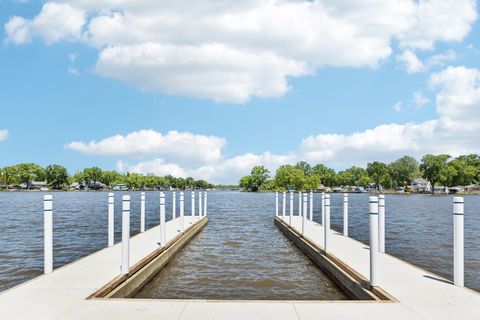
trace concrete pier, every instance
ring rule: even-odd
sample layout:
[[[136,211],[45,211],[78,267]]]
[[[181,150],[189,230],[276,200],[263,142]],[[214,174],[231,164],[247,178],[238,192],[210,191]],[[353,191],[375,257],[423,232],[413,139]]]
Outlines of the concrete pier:
[[[449,281],[384,253],[379,253],[378,292],[368,293],[369,261],[369,247],[362,243],[331,230],[329,240],[329,253],[323,252],[323,226],[299,216],[275,217],[275,223],[296,245],[310,248],[309,257],[313,260],[327,259],[345,267],[345,279],[351,278],[360,285],[355,288],[367,294],[362,300],[328,301],[219,301],[110,298],[93,298],[93,294],[104,289],[116,278],[121,277],[119,259],[121,252],[120,244],[109,247],[4,292],[0,294],[0,319],[167,319],[183,320],[212,319],[289,319],[293,320],[338,319],[402,319],[477,319],[480,312],[480,294],[465,288],[456,286]],[[159,249],[158,242],[159,226],[131,238],[130,264],[132,269],[153,252]],[[167,244],[179,236],[179,218],[166,222],[166,234]],[[185,233],[203,222],[196,217],[184,216],[186,228]],[[305,234],[301,235],[302,223],[306,223]],[[273,278],[283,270],[272,270]],[[387,298],[377,298],[386,293]]]

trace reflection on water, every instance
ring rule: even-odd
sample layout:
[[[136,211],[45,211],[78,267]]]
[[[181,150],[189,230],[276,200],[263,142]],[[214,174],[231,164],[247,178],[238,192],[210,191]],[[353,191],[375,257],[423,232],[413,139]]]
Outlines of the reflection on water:
[[[171,272],[180,273],[201,264],[201,270],[196,271],[196,283],[205,287],[214,285],[217,291],[230,294],[227,288],[246,282],[255,296],[267,292],[270,297],[293,294],[298,298],[304,293],[309,300],[328,292],[332,285],[273,227],[274,194],[254,194],[227,192],[209,192],[209,224],[156,280],[161,285],[163,275]],[[388,253],[450,279],[453,271],[453,236],[452,196],[408,195],[387,195],[386,248]],[[24,193],[0,192],[0,291],[42,274],[43,269],[43,224],[42,193]],[[72,193],[54,193],[54,267],[56,268],[107,246],[107,193],[87,192]],[[465,196],[465,285],[480,292],[480,196]],[[351,194],[350,199],[350,235],[363,242],[368,243],[368,200],[366,194]],[[159,201],[157,192],[147,192],[147,228],[159,223],[158,213]],[[333,229],[342,230],[342,194],[332,194],[331,220]],[[130,193],[132,197],[132,234],[139,232],[139,211],[140,193]],[[120,240],[120,193],[116,193],[116,241]],[[294,280],[300,283],[312,282],[303,293],[289,291]],[[320,217],[319,195],[315,194],[315,221]],[[246,270],[230,278],[220,270]],[[167,192],[167,205],[170,209],[171,195]],[[181,277],[187,281],[192,275],[186,274]],[[188,196],[185,211],[190,212]],[[266,270],[267,265],[275,266],[275,270]],[[171,218],[171,211],[167,209],[167,219]],[[174,268],[175,263],[181,264],[183,268]],[[277,280],[283,278],[288,280],[286,284]],[[245,261],[243,257],[256,257]]]

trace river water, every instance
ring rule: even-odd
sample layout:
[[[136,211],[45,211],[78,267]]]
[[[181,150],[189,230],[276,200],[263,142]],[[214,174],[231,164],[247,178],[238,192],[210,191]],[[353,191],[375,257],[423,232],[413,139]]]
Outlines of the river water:
[[[274,195],[270,193],[219,192],[209,192],[209,224],[158,276],[139,293],[138,297],[231,299],[346,299],[344,295],[294,246],[273,226]],[[387,195],[386,252],[452,280],[453,264],[453,221],[451,196],[410,195]],[[1,192],[0,200],[0,292],[41,274],[43,270],[43,212],[42,193],[33,192],[29,193]],[[103,248],[107,245],[107,193],[97,192],[54,193],[54,267],[56,268]],[[465,285],[480,292],[480,196],[465,196]],[[368,244],[368,194],[350,194],[350,236]],[[158,192],[147,192],[146,225],[152,227],[158,224]],[[342,194],[332,194],[331,221],[333,229],[342,231]],[[138,233],[140,193],[129,193],[132,197],[132,234]],[[314,194],[314,219],[320,221],[320,194]],[[120,240],[120,214],[115,221],[116,242]],[[167,192],[167,219],[171,218],[171,194]],[[125,193],[116,193],[116,213],[120,212],[120,196]],[[186,196],[186,213],[190,212],[190,197]],[[295,203],[295,213],[298,207]]]

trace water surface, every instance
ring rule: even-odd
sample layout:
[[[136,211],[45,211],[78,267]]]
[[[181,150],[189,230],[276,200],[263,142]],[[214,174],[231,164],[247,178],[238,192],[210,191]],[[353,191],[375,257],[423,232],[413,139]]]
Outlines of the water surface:
[[[308,289],[303,293],[295,292],[298,297],[307,295],[312,300],[320,292],[328,292],[330,285],[313,265],[273,226],[274,195],[270,193],[258,194],[231,192],[209,192],[209,224],[160,276],[157,283],[166,287],[170,280],[161,281],[162,274],[169,272],[181,274],[185,269],[198,267],[198,275],[208,275],[208,282],[200,277],[197,285],[205,284],[205,292],[214,293],[211,288],[229,277],[220,270],[244,270],[250,274],[248,278],[238,274],[231,280],[249,283],[255,295],[265,291],[272,297],[277,297],[279,290],[288,296],[292,291],[274,280],[284,277],[304,283],[309,282],[314,278],[312,287],[319,288],[318,292]],[[453,235],[452,196],[408,195],[387,195],[386,248],[388,253],[452,280],[453,264]],[[0,292],[43,273],[43,193],[35,192],[28,193],[0,192]],[[64,193],[54,193],[54,267],[57,268],[107,246],[107,192],[82,192]],[[465,285],[480,292],[480,196],[465,196]],[[350,236],[368,244],[368,194],[350,194]],[[158,192],[147,192],[146,227],[156,226],[159,220],[159,205]],[[340,232],[342,227],[342,194],[332,194],[332,227]],[[129,193],[132,197],[132,234],[138,233],[140,193]],[[116,242],[120,241],[120,196],[124,193],[116,193],[116,213],[115,230]],[[314,217],[318,222],[320,217],[319,195],[315,194]],[[183,294],[172,286],[168,294]],[[245,263],[242,258],[245,254],[249,257],[258,257]],[[186,197],[186,212],[190,212],[189,197]],[[167,205],[170,209],[171,194],[167,192]],[[171,211],[167,209],[167,219],[171,219]],[[192,274],[183,274],[186,282]],[[222,251],[226,258],[219,262]],[[276,266],[273,270],[267,270],[268,265]],[[228,294],[228,286],[222,292]],[[278,250],[269,252],[268,247]],[[255,249],[262,254],[255,255]],[[174,268],[175,263],[182,267]],[[272,276],[265,281],[267,274]]]

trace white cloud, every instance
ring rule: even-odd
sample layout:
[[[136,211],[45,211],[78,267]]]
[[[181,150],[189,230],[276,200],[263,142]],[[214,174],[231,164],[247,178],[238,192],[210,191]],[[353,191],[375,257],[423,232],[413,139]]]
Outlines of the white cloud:
[[[8,139],[9,135],[9,131],[5,129],[1,129],[3,130],[0,130],[0,141],[4,141],[4,140]]]
[[[393,107],[394,110],[398,112],[399,112],[403,109],[402,108],[403,103],[400,101],[396,103],[395,103]]]
[[[415,106],[420,107],[430,102],[430,100],[426,97],[425,97],[421,91],[418,91],[413,93],[413,102]]]
[[[34,19],[30,20],[15,16],[8,21],[5,25],[6,41],[21,44],[30,42],[32,37],[36,36],[40,37],[48,44],[58,41],[65,40],[75,41],[81,39],[83,26],[86,22],[86,13],[82,10],[74,7],[70,5],[52,2],[44,4],[41,11]]]
[[[349,135],[325,134],[308,137],[301,142],[300,153],[306,160],[325,162],[335,166],[344,166],[354,164],[364,165],[368,161],[374,160],[390,161],[404,154],[419,156],[428,153],[448,153],[454,155],[469,153],[477,153],[480,148],[480,141],[476,135],[480,127],[480,70],[461,67],[450,67],[440,72],[433,74],[430,79],[430,85],[438,90],[436,97],[437,119],[427,121],[417,124],[413,123],[401,124],[386,124]]]
[[[423,63],[418,58],[413,51],[407,49],[400,54],[396,57],[398,62],[402,63],[408,73],[415,73],[420,72],[425,70],[425,67]]]
[[[431,49],[436,42],[461,41],[469,31],[476,18],[476,1],[467,0],[416,1],[412,0],[371,0],[367,1],[333,0],[301,1],[297,0],[197,1],[194,6],[188,1],[167,1],[139,0],[134,1],[100,0],[66,0],[46,3],[37,17],[29,20],[14,16],[5,26],[8,42],[25,43],[37,35],[49,43],[61,40],[82,41],[97,48],[100,54],[95,68],[99,74],[128,83],[144,90],[224,101],[243,102],[255,97],[278,97],[289,91],[288,78],[309,75],[321,66],[347,67],[376,67],[393,53],[391,42],[398,39],[404,52],[410,52],[410,71],[417,72],[422,65],[412,60],[413,50]]]
[[[191,139],[185,139],[182,133],[175,133],[179,139],[167,139],[172,133],[163,136],[159,133],[149,130],[135,132],[126,136],[115,136],[96,142],[85,143],[79,142],[67,145],[72,149],[91,154],[130,156],[137,154],[151,156],[160,155],[148,160],[140,160],[133,164],[118,160],[117,169],[122,171],[163,175],[170,174],[182,177],[192,176],[197,179],[205,179],[214,183],[236,183],[241,176],[248,174],[254,165],[265,165],[274,175],[274,171],[279,165],[292,164],[303,159],[312,163],[324,163],[337,169],[353,165],[365,166],[367,162],[374,160],[389,162],[407,154],[418,158],[427,153],[448,153],[454,156],[471,153],[478,153],[480,142],[478,135],[480,128],[480,70],[463,67],[450,67],[431,76],[429,82],[432,89],[437,90],[435,100],[438,117],[421,123],[385,124],[350,134],[326,134],[312,135],[302,140],[298,149],[285,154],[273,154],[267,151],[261,154],[248,153],[226,158],[221,151],[227,140],[217,137],[209,137],[187,134]],[[211,154],[203,150],[213,150],[214,156],[196,163],[191,159]],[[419,104],[425,103],[426,99],[419,91],[414,94]],[[198,138],[205,139],[207,147],[199,147]],[[183,146],[179,149],[168,147],[170,145]],[[192,153],[180,154],[185,149]],[[178,144],[172,141],[183,141]]]
[[[148,156],[161,156],[168,161],[175,161],[179,163],[208,163],[216,161],[221,158],[221,151],[227,142],[224,138],[213,136],[197,135],[187,132],[170,131],[165,135],[159,132],[152,130],[140,130],[124,135],[117,135],[97,141],[84,142],[80,141],[72,142],[66,145],[66,148],[86,154],[94,155],[113,156],[143,157]]]
[[[420,49],[429,50],[433,49],[434,43],[438,41],[451,42],[457,42],[462,40],[469,32],[473,23],[477,19],[476,0],[419,0],[415,6],[415,11],[413,15],[411,28],[397,37],[400,39],[400,45],[405,48]]]

